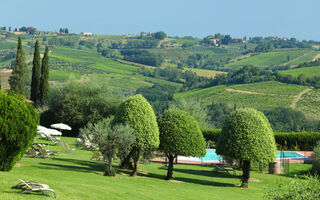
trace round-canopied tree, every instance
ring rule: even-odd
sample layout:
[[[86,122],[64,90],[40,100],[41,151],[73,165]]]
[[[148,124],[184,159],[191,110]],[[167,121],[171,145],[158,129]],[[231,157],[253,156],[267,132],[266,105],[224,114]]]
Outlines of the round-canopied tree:
[[[173,110],[167,110],[163,115],[159,117],[158,122],[160,133],[160,150],[164,152],[168,158],[169,162],[168,170],[166,179],[168,180],[172,179],[173,169],[173,162],[175,158],[179,155],[188,156],[195,156],[200,157],[206,155],[206,143],[198,124],[198,122],[186,112],[179,110],[175,109]]]
[[[157,122],[156,117],[151,105],[148,102],[142,95],[138,94],[127,99],[120,105],[117,111],[114,119],[111,126],[118,124],[128,124],[133,130],[133,134],[135,135],[136,139],[133,145],[132,144],[132,149],[129,155],[134,159],[133,177],[137,175],[139,160],[140,156],[143,152],[151,150],[158,147],[159,143],[159,131]]]
[[[242,167],[243,171],[241,187],[248,187],[248,183],[250,176],[250,171],[251,161],[266,163],[274,161],[276,157],[276,148],[274,135],[268,120],[263,113],[251,108],[245,109],[239,109],[230,114],[230,115],[225,121],[223,129],[221,134],[218,139],[216,152],[221,155],[229,157],[242,161]]]
[[[0,171],[9,171],[22,156],[26,150],[32,143],[35,136],[36,136],[37,126],[39,123],[39,116],[35,108],[31,105],[25,102],[22,97],[11,92],[0,91]]]

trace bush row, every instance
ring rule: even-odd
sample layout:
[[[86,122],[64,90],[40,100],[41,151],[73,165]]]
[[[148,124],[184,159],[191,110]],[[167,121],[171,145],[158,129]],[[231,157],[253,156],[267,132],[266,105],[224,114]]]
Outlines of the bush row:
[[[312,151],[314,146],[316,145],[317,141],[320,141],[320,132],[274,132],[276,142],[279,150],[281,149],[284,150],[301,150]],[[218,137],[221,132],[221,129],[208,129],[206,130],[202,130],[203,135],[207,142],[210,140],[211,141],[215,143],[217,142]]]

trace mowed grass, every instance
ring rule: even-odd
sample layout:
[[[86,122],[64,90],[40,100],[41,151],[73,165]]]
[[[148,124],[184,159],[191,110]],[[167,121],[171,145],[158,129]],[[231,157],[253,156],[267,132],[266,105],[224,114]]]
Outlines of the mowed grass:
[[[174,175],[175,181],[168,181],[164,180],[167,168],[162,163],[141,164],[138,177],[131,177],[128,171],[121,171],[114,177],[107,177],[103,176],[105,163],[100,161],[91,161],[92,152],[76,147],[74,138],[68,138],[62,137],[62,140],[67,142],[76,150],[68,153],[62,151],[60,146],[50,146],[49,149],[58,151],[58,155],[54,158],[29,158],[25,157],[9,172],[0,172],[0,199],[7,200],[36,200],[51,199],[53,198],[37,194],[20,194],[18,190],[11,189],[11,187],[18,183],[18,179],[37,181],[41,183],[47,184],[57,192],[57,199],[66,200],[98,200],[146,199],[163,200],[190,199],[227,200],[231,199],[244,200],[255,200],[262,199],[266,187],[273,187],[280,182],[286,184],[290,182],[292,178],[276,175],[272,175],[260,173],[253,171],[250,176],[255,180],[250,182],[249,189],[245,189],[239,188],[241,172],[237,171],[237,176],[221,172],[213,172],[214,167],[210,166],[178,165],[174,165]],[[311,165],[298,165],[303,171],[309,169]],[[37,138],[37,142],[47,142]],[[298,168],[290,164],[290,169]]]
[[[292,84],[288,84],[272,81],[269,82],[261,82],[257,83],[245,84],[226,86],[225,85],[212,87],[203,89],[193,90],[185,92],[175,94],[174,98],[177,99],[181,98],[188,99],[197,99],[207,105],[211,104],[212,102],[219,103],[219,102],[228,104],[228,105],[233,107],[235,105],[242,107],[250,107],[255,108],[261,110],[268,109],[280,106],[289,107],[293,102],[297,95],[309,87],[305,86],[301,86]],[[320,90],[315,90],[314,92],[315,94],[309,97],[304,99],[305,103],[309,105],[308,109],[301,109],[304,113],[308,115],[313,113],[312,110],[317,110],[319,105],[320,104],[314,103],[319,101],[316,95],[320,94]],[[316,116],[319,116],[320,111]],[[300,102],[298,100],[298,105]]]
[[[185,71],[189,70],[196,73],[199,76],[211,78],[213,78],[218,74],[227,74],[227,72],[224,72],[212,70],[203,69],[193,68],[184,68],[183,72],[184,71]]]
[[[278,72],[281,74],[286,75],[290,75],[294,77],[298,77],[300,74],[304,74],[305,76],[310,78],[314,76],[320,76],[320,66],[314,66],[312,67],[307,67],[292,69],[281,71]]]
[[[230,68],[235,69],[239,68],[245,65],[253,65],[257,67],[264,68],[270,66],[280,65],[288,62],[287,57],[289,56],[291,61],[300,57],[303,58],[303,55],[307,54],[311,52],[310,50],[299,50],[297,51],[286,51],[272,52],[262,53],[242,60],[235,62],[227,64],[226,66]]]

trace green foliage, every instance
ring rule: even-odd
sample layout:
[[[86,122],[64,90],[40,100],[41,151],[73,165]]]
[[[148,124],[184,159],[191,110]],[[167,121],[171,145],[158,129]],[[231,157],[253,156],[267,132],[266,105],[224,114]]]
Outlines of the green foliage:
[[[72,127],[71,135],[77,135],[79,128],[83,127],[89,122],[96,122],[103,119],[115,114],[116,109],[119,103],[123,97],[119,92],[112,90],[106,85],[101,83],[101,79],[96,81],[93,81],[81,83],[71,81],[64,85],[56,87],[52,89],[52,97],[49,102],[50,112],[55,114],[52,117],[53,122],[62,122],[67,124]]]
[[[206,144],[198,124],[196,120],[186,112],[180,110],[174,109],[176,110],[168,110],[164,112],[164,114],[159,117],[158,121],[160,133],[160,150],[168,154],[174,155],[178,155],[200,157],[206,155]]]
[[[8,94],[4,91],[0,91],[0,171],[8,171],[12,169],[16,162],[20,160],[27,148],[32,144],[33,140],[36,135],[37,126],[39,123],[39,116],[34,107],[31,105],[25,102],[22,96],[16,95],[12,92]]]
[[[18,94],[26,95],[27,93],[26,82],[27,84],[27,66],[25,60],[25,54],[23,50],[22,45],[21,36],[18,36],[18,42],[17,53],[14,67],[11,75],[9,79],[10,88]]]
[[[182,110],[186,112],[195,119],[198,123],[201,129],[209,128],[210,126],[209,122],[208,121],[208,111],[199,101],[191,100],[179,99],[169,104],[169,109],[173,110],[177,109],[178,110]]]
[[[320,133],[318,132],[308,132],[302,131],[304,132],[274,132],[274,135],[276,143],[279,149],[286,150],[295,150],[308,151],[312,151],[315,147],[317,142],[320,141]],[[204,129],[206,130],[202,130],[203,135],[207,142],[210,140],[216,143],[221,133],[221,129]]]
[[[275,132],[275,139],[278,146],[283,149],[288,150],[298,150],[311,151],[315,146],[318,141],[320,141],[320,133],[318,132]]]
[[[124,125],[120,124],[115,126],[111,128],[110,121],[111,123],[111,118],[99,121],[94,124],[90,123],[85,127],[80,129],[80,137],[88,139],[89,138],[91,143],[96,144],[102,154],[107,160],[107,165],[105,175],[111,176],[115,176],[114,170],[112,168],[112,162],[115,157],[123,158],[128,155],[132,144],[134,143],[135,139],[134,134],[133,136],[133,131],[128,125]]]
[[[320,183],[319,179],[320,177],[316,176],[308,176],[303,179],[300,179],[296,177],[288,184],[282,184],[284,183],[277,184],[274,188],[270,188],[266,190],[264,198],[266,200],[313,200],[320,199]]]
[[[156,32],[154,35],[155,38],[161,40],[165,39],[167,36],[167,34],[162,31],[158,31],[160,32]]]
[[[221,135],[218,140],[217,145],[217,154],[218,154],[241,160],[253,161],[266,163],[275,161],[276,155],[276,148],[275,141],[271,127],[266,117],[260,112],[256,110],[252,109],[238,109],[231,114],[225,122]]]
[[[150,150],[158,147],[159,143],[159,132],[155,114],[151,106],[148,102],[142,95],[138,94],[127,99],[120,105],[116,113],[113,123],[115,125],[120,123],[124,124],[128,124],[130,127],[134,129],[134,133],[136,137],[136,142],[134,143],[134,147],[141,150]]]
[[[281,131],[285,132],[290,131],[301,131],[305,123],[305,118],[304,114],[300,111],[294,110],[291,108],[287,107],[276,107],[269,110],[265,110],[264,113],[268,119],[274,131]]]
[[[39,41],[37,40],[35,44],[34,54],[33,63],[32,73],[31,88],[31,94],[30,99],[36,104],[34,105],[38,105],[40,98],[39,100],[40,94],[40,81],[41,75],[40,58]]]
[[[39,94],[39,102],[42,106],[46,104],[47,104],[49,96],[49,59],[49,48],[47,47],[46,46],[44,56],[42,60],[41,74],[40,83],[39,89],[40,87]]]
[[[312,157],[313,160],[312,165],[312,169],[311,171],[316,174],[320,175],[320,141],[319,139],[313,150]]]

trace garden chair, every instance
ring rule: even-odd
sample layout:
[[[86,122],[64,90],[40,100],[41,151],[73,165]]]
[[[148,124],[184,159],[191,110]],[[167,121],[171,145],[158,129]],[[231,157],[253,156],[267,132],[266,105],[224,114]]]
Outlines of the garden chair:
[[[232,168],[225,167],[215,166],[217,167],[213,170],[216,171],[223,171],[229,173],[229,172],[233,172],[233,175],[236,175],[236,171]]]
[[[94,160],[100,161],[102,156],[98,153],[100,152],[93,152],[93,154],[90,160],[96,159]]]
[[[33,148],[29,148],[28,151],[29,158],[30,157],[37,157],[38,155],[38,154]]]
[[[39,150],[40,156],[44,158],[48,157],[49,154],[48,153],[45,149],[40,148]]]
[[[28,181],[26,182],[20,179],[19,178],[20,183],[15,186],[11,187],[14,189],[21,189],[21,193],[39,192],[40,192],[44,195],[46,195],[47,192],[52,192],[54,194],[54,198],[56,198],[56,194],[54,190],[49,188],[49,186],[45,184],[35,183],[37,182],[32,182]]]
[[[68,143],[65,143],[65,146],[68,152],[74,151],[76,149],[72,149]]]

